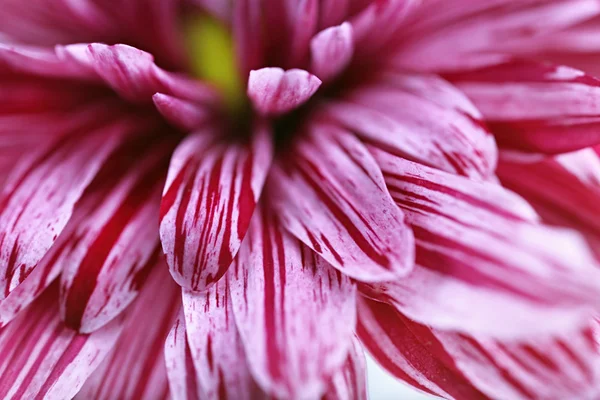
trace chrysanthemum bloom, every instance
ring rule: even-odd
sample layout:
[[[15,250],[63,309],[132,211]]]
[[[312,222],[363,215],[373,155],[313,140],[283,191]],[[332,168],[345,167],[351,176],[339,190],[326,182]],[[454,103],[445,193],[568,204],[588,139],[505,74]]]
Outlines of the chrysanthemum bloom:
[[[543,1],[533,0],[216,0],[189,2],[174,0],[3,0],[0,4],[0,132],[3,138],[0,211],[0,398],[199,399],[365,399],[366,393],[362,344],[391,373],[415,387],[451,399],[594,399],[600,386],[600,366],[591,318],[600,300],[599,242],[600,159],[600,82],[593,77],[600,52],[600,3],[592,0]]]

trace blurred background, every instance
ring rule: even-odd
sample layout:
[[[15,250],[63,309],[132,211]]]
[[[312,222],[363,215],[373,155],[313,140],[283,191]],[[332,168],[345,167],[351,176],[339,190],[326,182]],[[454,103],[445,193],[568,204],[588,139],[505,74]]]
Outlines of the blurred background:
[[[378,365],[370,355],[366,352],[367,364],[368,380],[369,400],[436,400],[436,397],[425,395],[400,381],[394,377]]]

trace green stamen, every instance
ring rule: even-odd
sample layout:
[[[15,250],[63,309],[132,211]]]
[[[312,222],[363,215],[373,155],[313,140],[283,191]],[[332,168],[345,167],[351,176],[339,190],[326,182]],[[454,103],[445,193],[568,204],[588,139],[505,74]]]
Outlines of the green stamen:
[[[187,19],[185,26],[185,33],[187,48],[190,55],[191,65],[194,73],[202,79],[208,81],[221,90],[225,100],[231,109],[238,109],[245,101],[244,87],[239,73],[233,41],[229,29],[219,21],[204,15],[197,15]]]

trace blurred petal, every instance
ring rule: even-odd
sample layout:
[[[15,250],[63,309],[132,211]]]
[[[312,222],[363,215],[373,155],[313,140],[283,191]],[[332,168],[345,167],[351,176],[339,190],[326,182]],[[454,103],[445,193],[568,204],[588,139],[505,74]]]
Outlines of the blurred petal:
[[[46,291],[37,301],[33,303],[14,320],[0,331],[0,398],[31,399],[35,398],[54,399],[72,398],[111,350],[122,328],[122,321],[117,320],[90,335],[78,334],[65,326],[59,318],[56,285]]]
[[[598,265],[586,244],[577,233],[550,228],[536,223],[537,216],[524,200],[493,183],[478,182],[425,167],[375,149],[374,156],[381,166],[392,197],[404,211],[415,235],[417,247],[416,266],[413,274],[400,281],[370,286],[366,293],[378,299],[391,302],[411,318],[435,327],[507,337],[546,330],[563,330],[576,323],[587,319],[590,306],[596,305],[598,288]]]
[[[167,398],[168,386],[163,347],[166,338],[181,306],[180,288],[170,279],[164,260],[154,268],[146,284],[135,302],[126,312],[124,328],[112,352],[91,376],[77,395],[76,399],[145,399],[150,400]]]
[[[323,81],[331,81],[341,73],[351,61],[354,51],[354,43],[352,27],[348,22],[338,26],[328,28],[316,35],[311,42],[311,71]]]
[[[203,290],[215,282],[224,274],[234,258],[246,233],[256,202],[260,195],[271,160],[272,150],[268,131],[260,125],[254,132],[253,142],[248,145],[225,143],[219,141],[218,133],[205,131],[191,135],[178,147],[173,156],[162,200],[160,231],[162,244],[173,278],[186,289]]]
[[[229,289],[228,275],[203,293],[184,291],[183,300],[187,335],[192,358],[197,376],[197,383],[203,398],[208,400],[231,399],[242,400],[259,399],[265,396],[254,381],[249,370],[241,339],[238,333],[234,319]]]
[[[433,75],[394,71],[385,73],[372,82],[361,86],[343,95],[343,99],[328,104],[324,116],[335,120],[371,144],[403,157],[450,172],[477,178],[486,178],[493,174],[496,165],[497,151],[493,137],[486,129],[481,114],[463,93],[444,80]]]
[[[383,281],[406,275],[412,267],[414,258],[414,244],[411,231],[405,223],[403,214],[393,202],[385,186],[380,169],[364,146],[354,135],[335,127],[314,125],[301,132],[300,139],[281,163],[273,167],[268,185],[268,195],[285,228],[342,272],[356,279],[367,281]]]
[[[344,400],[348,399],[357,400],[367,400],[367,375],[365,355],[359,340],[355,336],[352,341],[352,345],[347,360],[339,370],[333,375],[328,389],[322,400]]]
[[[160,93],[156,93],[153,97],[154,103],[160,113],[170,122],[186,131],[192,131],[199,128],[210,120],[213,110],[196,103],[180,99],[175,97]]]
[[[389,306],[362,298],[359,302],[359,315],[358,334],[370,353],[389,371],[399,378],[417,388],[442,397],[459,399],[474,398],[528,399],[537,398],[595,398],[600,377],[600,359],[591,328],[574,329],[562,335],[550,336],[537,336],[518,342],[502,342],[435,330],[412,321]]]
[[[349,279],[334,269],[291,235],[280,228],[270,212],[264,207],[252,219],[251,227],[235,264],[229,272],[234,315],[254,377],[264,390],[273,396],[285,398],[317,398],[324,393],[328,379],[343,363],[346,358],[355,321],[355,287]]]
[[[568,67],[522,61],[515,61],[478,70],[448,75],[449,79],[470,98],[483,114],[498,143],[501,148],[529,152],[551,154],[568,152],[600,143],[600,105],[596,99],[600,94],[600,81],[580,71]]]
[[[303,70],[295,69],[285,71],[279,68],[262,68],[264,69],[251,71],[248,82],[248,95],[253,105],[260,114],[267,115],[278,115],[286,113],[295,109],[306,102],[317,90],[321,84],[321,80],[315,76]]]

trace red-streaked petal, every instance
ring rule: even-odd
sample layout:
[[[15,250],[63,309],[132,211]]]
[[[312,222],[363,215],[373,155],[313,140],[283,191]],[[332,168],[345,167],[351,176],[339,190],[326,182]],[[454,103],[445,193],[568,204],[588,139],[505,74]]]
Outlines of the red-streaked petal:
[[[135,102],[150,103],[155,93],[162,93],[199,104],[214,105],[218,98],[211,88],[199,81],[177,74],[165,71],[157,66],[152,55],[136,48],[121,44],[110,46],[93,42],[92,44],[76,44],[57,48],[57,52],[62,59],[69,60],[70,64],[77,65],[82,69],[86,70],[89,78],[106,84],[126,99]]]
[[[482,115],[458,89],[437,76],[405,72],[388,72],[383,74],[373,82],[358,88],[344,95],[342,100],[330,103],[324,113],[324,117],[332,118],[358,135],[367,142],[409,159],[447,171],[473,177],[486,178],[493,174],[496,165],[497,151],[493,137],[484,126]]]
[[[183,291],[183,299],[185,318],[185,326],[192,359],[197,376],[197,384],[204,399],[217,400],[226,398],[243,400],[259,399],[265,396],[254,382],[247,363],[243,345],[235,324],[229,289],[228,274],[206,291],[201,293],[188,291]]]
[[[332,265],[351,277],[365,281],[385,281],[407,274],[413,266],[414,256],[414,245],[412,233],[405,223],[403,214],[393,202],[386,188],[380,169],[362,143],[353,135],[336,127],[314,124],[301,133],[300,139],[281,163],[273,167],[269,181],[267,194],[286,228],[313,250],[322,256]]]
[[[138,120],[113,118],[113,120],[103,121],[101,126],[84,133],[77,132],[64,138],[59,138],[28,156],[17,166],[5,187],[0,200],[0,256],[2,262],[0,284],[2,288],[2,297],[6,296],[27,277],[43,257],[62,231],[72,214],[75,204],[111,154],[133,135],[137,135],[144,126]]]
[[[321,80],[315,76],[305,71],[297,69],[293,69],[285,71],[280,68],[263,68],[263,69],[251,71],[248,81],[248,95],[253,105],[260,114],[273,116],[286,113],[295,109],[306,102],[317,90],[321,84]]]
[[[182,308],[165,342],[165,360],[171,397],[180,400],[200,400],[203,396],[198,387],[196,373],[193,363],[190,347],[187,342],[185,320],[184,313]]]
[[[383,366],[394,375],[421,390],[447,398],[466,399],[494,398],[509,399],[537,399],[595,398],[600,377],[600,358],[590,325],[582,329],[573,328],[563,335],[549,336],[538,335],[526,340],[503,342],[436,330],[412,321],[387,305],[364,299],[359,299],[358,333],[363,343],[379,362]]]
[[[502,148],[527,152],[550,154],[562,153],[579,149],[600,143],[600,106],[596,100],[600,93],[600,81],[580,71],[568,67],[522,61],[515,61],[468,72],[451,74],[446,76],[469,97],[483,114],[489,127],[495,135],[498,145]]]
[[[355,336],[352,341],[352,345],[347,360],[343,365],[332,377],[327,393],[323,396],[323,400],[368,400],[367,389],[367,375],[365,355],[359,340]]]
[[[348,23],[344,23],[341,25],[328,28],[316,35],[311,42],[311,71],[323,81],[330,81],[342,72],[351,61],[354,51],[354,42],[352,26]]]
[[[118,320],[89,335],[79,334],[65,326],[59,318],[57,299],[57,286],[52,286],[13,321],[0,331],[0,398],[31,399],[35,398],[54,399],[72,398],[111,350],[122,328],[122,322]]]
[[[112,352],[91,376],[75,398],[81,399],[166,399],[168,394],[168,385],[163,348],[165,340],[181,307],[180,288],[170,279],[166,265],[163,261],[153,269],[144,288],[131,308],[127,309],[123,330]]]
[[[173,156],[162,200],[160,231],[162,244],[173,278],[186,289],[202,290],[218,280],[225,272],[235,256],[246,233],[257,200],[260,195],[272,157],[272,146],[267,129],[261,125],[254,132],[253,142],[249,145],[219,142],[218,134],[207,131],[191,135],[178,147]]]
[[[582,237],[575,232],[555,229],[539,224],[536,215],[524,200],[494,183],[472,181],[465,178],[422,166],[378,150],[372,150],[381,167],[392,197],[403,210],[414,232],[417,250],[415,271],[401,282],[372,285],[368,294],[384,301],[389,301],[413,319],[438,327],[503,336],[528,334],[545,329],[564,330],[568,325],[588,318],[588,307],[596,304],[598,288],[598,264]]]
[[[600,214],[597,209],[600,202],[600,159],[598,153],[591,149],[586,149],[526,164],[504,160],[499,163],[498,175],[504,185],[524,197],[538,211],[545,222],[555,225],[573,228],[585,235],[593,249],[600,258]]]
[[[135,141],[112,155],[77,205],[71,221],[50,252],[49,262],[64,266],[61,278],[61,313],[67,325],[81,332],[91,332],[111,320],[133,301],[144,282],[149,270],[154,267],[159,243],[158,224],[161,193],[171,152],[175,145],[175,140],[152,141],[142,137],[143,142]],[[159,134],[176,137],[175,133],[162,130]]]
[[[236,261],[228,273],[234,315],[246,352],[251,370],[256,380],[266,392],[276,397],[295,398],[301,395],[307,398],[316,398],[325,392],[328,378],[344,363],[350,345],[352,330],[355,324],[355,288],[350,279],[334,269],[307,247],[280,228],[272,215],[263,207],[252,219],[251,227]]]

